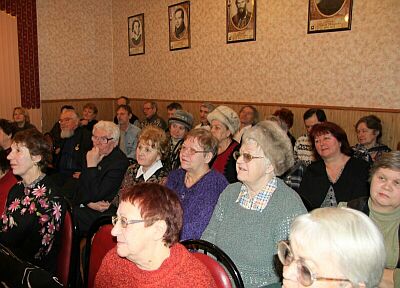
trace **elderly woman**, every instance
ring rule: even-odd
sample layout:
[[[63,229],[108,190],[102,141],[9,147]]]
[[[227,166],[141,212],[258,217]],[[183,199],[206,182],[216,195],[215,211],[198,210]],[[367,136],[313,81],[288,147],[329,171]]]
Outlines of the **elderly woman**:
[[[36,129],[36,127],[32,124],[30,123],[30,119],[28,111],[25,108],[21,107],[15,107],[13,110],[13,118],[16,129],[16,132],[28,129]]]
[[[80,126],[82,126],[84,127],[91,132],[92,132],[94,125],[98,122],[96,119],[98,112],[98,110],[95,104],[93,103],[88,103],[84,105],[82,115],[83,117],[84,118],[80,119]]]
[[[240,146],[239,143],[234,140],[233,137],[239,128],[239,118],[236,112],[227,106],[217,106],[207,117],[210,124],[212,134],[218,141],[218,150],[217,155],[211,162],[211,167],[225,176],[229,183],[237,182],[237,174],[233,157],[233,153],[239,150]]]
[[[54,199],[55,189],[53,184],[43,171],[49,162],[51,156],[49,150],[48,144],[41,133],[35,130],[31,129],[19,132],[14,136],[11,153],[7,157],[10,162],[13,173],[21,177],[22,181],[18,182],[11,190],[8,195],[5,213],[2,216],[0,239],[0,243],[10,248],[17,256],[26,261],[28,261],[49,271],[54,271],[56,266],[56,251],[54,243],[61,224],[61,207],[60,203]]]
[[[314,125],[309,135],[317,154],[318,160],[309,165],[304,175],[298,191],[300,195],[310,202],[311,209],[322,207],[336,207],[338,202],[349,201],[356,198],[369,195],[369,187],[368,183],[369,167],[368,163],[363,160],[351,157],[352,153],[345,131],[341,127],[334,123],[330,122],[323,123]]]
[[[192,129],[187,135],[180,151],[181,167],[180,169],[170,172],[166,186],[177,193],[181,201],[184,212],[183,228],[181,236],[181,240],[192,239],[199,239],[208,224],[220,194],[224,190],[228,183],[223,175],[209,167],[209,163],[216,153],[217,149],[217,141],[207,129]]]
[[[209,224],[203,234],[202,239],[212,242],[227,253],[238,267],[246,287],[258,287],[278,282],[279,278],[274,269],[274,257],[277,241],[288,239],[288,233],[291,222],[296,216],[306,213],[306,209],[297,193],[284,184],[276,175],[280,175],[290,167],[294,161],[291,143],[285,132],[276,123],[269,121],[262,121],[245,132],[242,138],[242,145],[239,152],[235,153],[237,171],[240,182],[229,185],[220,196]]]
[[[177,169],[180,167],[180,152],[184,139],[185,135],[192,129],[193,123],[193,116],[189,112],[182,110],[176,110],[173,114],[168,120],[170,136],[169,139],[169,147],[168,152],[165,158],[165,165],[169,171]]]
[[[351,201],[347,203],[340,203],[339,206],[345,206],[362,211],[370,217],[376,224],[382,233],[384,238],[386,250],[386,267],[380,288],[381,287],[400,287],[400,253],[399,249],[400,245],[400,151],[394,151],[396,152],[384,153],[380,159],[375,162],[371,170],[371,174],[370,179],[371,183],[370,192],[370,197],[362,197]]]
[[[377,116],[373,115],[368,115],[370,116],[365,116],[359,119],[355,126],[357,135],[357,138],[359,143],[352,147],[355,157],[364,159],[371,164],[375,161],[381,157],[382,153],[392,151],[389,147],[379,142],[382,136],[382,127],[381,120]]]
[[[176,288],[191,287],[201,288],[208,287],[216,287],[212,277],[206,267],[179,243],[179,232],[182,226],[182,208],[175,193],[167,188],[155,183],[141,183],[126,191],[121,197],[121,201],[117,213],[113,220],[114,227],[111,234],[117,238],[117,247],[107,253],[95,278],[95,287],[101,288],[106,287],[126,287],[139,288],[172,287]]]
[[[361,212],[345,208],[321,208],[313,211],[309,214],[299,216],[293,223],[290,230],[290,242],[281,241],[278,245],[278,256],[283,265],[283,287],[287,288],[294,287],[328,287],[333,288],[338,287],[362,287],[371,288],[378,287],[382,274],[385,262],[385,249],[381,233],[371,220]]]

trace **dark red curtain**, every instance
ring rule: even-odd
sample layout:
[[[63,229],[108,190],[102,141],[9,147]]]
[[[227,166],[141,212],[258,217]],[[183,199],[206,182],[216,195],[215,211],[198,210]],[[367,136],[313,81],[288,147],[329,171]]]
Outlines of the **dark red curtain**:
[[[0,10],[17,17],[18,41],[20,75],[21,97],[21,103],[24,108],[40,108],[39,70],[38,53],[37,28],[36,0],[0,0]]]

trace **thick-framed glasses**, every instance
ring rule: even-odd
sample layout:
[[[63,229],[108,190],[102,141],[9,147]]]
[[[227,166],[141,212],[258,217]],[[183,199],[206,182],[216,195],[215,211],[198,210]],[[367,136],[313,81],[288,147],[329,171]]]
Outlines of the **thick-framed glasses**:
[[[185,153],[191,156],[195,155],[193,154],[202,153],[207,153],[211,151],[201,150],[196,150],[193,148],[184,146],[183,144],[181,148],[181,153]]]
[[[109,141],[115,139],[113,138],[102,137],[94,136],[94,134],[91,138],[93,142],[97,142],[101,144],[107,144]]]
[[[130,224],[135,224],[144,222],[147,220],[128,220],[126,217],[120,216],[121,217],[115,216],[112,217],[112,223],[114,227],[118,222],[119,221],[121,225],[122,228],[128,228],[126,227]]]
[[[243,160],[245,163],[249,163],[251,160],[256,159],[265,158],[262,156],[254,156],[248,153],[240,153],[239,151],[235,151],[233,154],[233,158],[238,161],[239,157],[243,156]]]
[[[302,258],[298,259],[295,259],[289,243],[289,241],[279,241],[278,244],[278,257],[281,262],[284,266],[289,266],[295,260],[297,267],[297,280],[304,286],[310,286],[316,281],[341,281],[350,282],[350,280],[346,279],[337,278],[319,277],[310,269]]]

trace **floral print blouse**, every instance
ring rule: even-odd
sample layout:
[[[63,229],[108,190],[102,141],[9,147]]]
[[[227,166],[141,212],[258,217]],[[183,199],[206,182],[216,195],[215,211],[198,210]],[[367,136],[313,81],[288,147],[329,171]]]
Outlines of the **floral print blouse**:
[[[60,229],[62,212],[61,202],[54,198],[53,184],[47,176],[43,175],[27,187],[21,181],[14,185],[8,196],[5,212],[1,215],[0,236],[0,242],[12,250],[20,257],[45,269],[49,267],[54,269],[56,252],[52,249],[55,242],[56,235]],[[54,259],[48,259],[49,257]]]

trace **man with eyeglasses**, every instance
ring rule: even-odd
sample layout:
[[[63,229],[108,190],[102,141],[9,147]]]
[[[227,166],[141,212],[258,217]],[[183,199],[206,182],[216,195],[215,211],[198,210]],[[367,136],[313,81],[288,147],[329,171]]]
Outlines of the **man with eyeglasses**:
[[[126,156],[120,149],[118,145],[120,134],[120,130],[118,126],[112,122],[108,121],[100,121],[93,127],[93,134],[91,138],[93,142],[93,148],[86,154],[86,163],[79,178],[79,187],[73,202],[77,206],[74,210],[79,227],[81,236],[85,235],[94,221],[101,216],[115,214],[115,207],[108,205],[117,194],[129,162]]]

